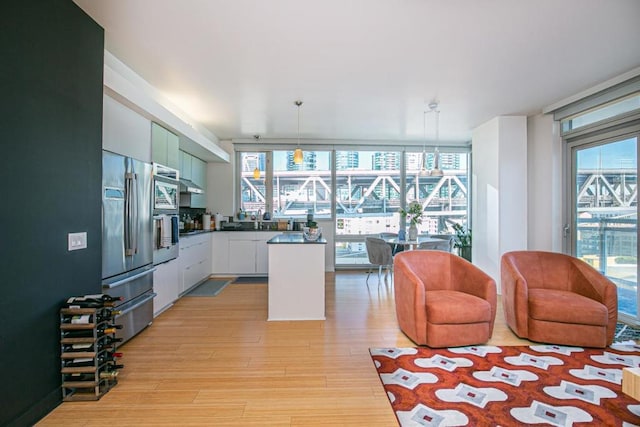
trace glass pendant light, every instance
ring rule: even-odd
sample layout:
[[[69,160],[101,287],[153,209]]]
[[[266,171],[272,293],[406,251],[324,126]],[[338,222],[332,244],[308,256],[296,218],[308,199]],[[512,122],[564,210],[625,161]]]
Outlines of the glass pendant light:
[[[431,172],[431,176],[435,176],[439,177],[443,176],[443,171],[439,167],[439,152],[438,148],[439,136],[439,117],[440,111],[436,109],[435,111],[436,115],[436,146],[434,154],[434,168]],[[436,106],[437,109],[437,103]]]
[[[439,177],[443,176],[443,171],[439,167],[439,152],[438,148],[439,136],[439,116],[440,112],[438,108],[439,104],[435,101],[433,101],[429,104],[430,112],[435,113],[435,134],[436,146],[434,154],[434,168],[429,172],[430,176]]]
[[[426,112],[423,112],[423,148],[421,160],[421,168],[419,174],[421,176],[429,176],[429,172],[427,169],[427,165],[426,142]]]
[[[301,164],[303,161],[303,153],[300,147],[300,106],[304,103],[298,99],[295,103],[298,109],[297,118],[297,138],[298,140],[297,147],[294,152],[293,158],[294,164]]]

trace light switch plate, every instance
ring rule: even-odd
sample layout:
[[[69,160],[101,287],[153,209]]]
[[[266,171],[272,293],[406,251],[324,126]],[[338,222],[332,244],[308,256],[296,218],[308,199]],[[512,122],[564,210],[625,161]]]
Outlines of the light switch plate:
[[[68,233],[68,251],[83,249],[87,248],[87,232],[80,232],[76,233]]]

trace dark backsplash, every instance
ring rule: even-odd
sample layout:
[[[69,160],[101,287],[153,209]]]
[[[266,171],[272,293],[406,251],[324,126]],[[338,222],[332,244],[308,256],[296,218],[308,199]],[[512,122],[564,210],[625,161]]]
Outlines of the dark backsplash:
[[[181,219],[185,215],[189,215],[193,220],[198,219],[200,222],[202,219],[202,215],[206,213],[206,209],[202,208],[194,208],[180,207],[179,210],[179,215]]]

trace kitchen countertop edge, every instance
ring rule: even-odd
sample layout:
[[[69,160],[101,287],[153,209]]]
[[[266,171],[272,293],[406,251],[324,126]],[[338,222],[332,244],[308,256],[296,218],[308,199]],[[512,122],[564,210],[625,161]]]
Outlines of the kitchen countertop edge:
[[[198,230],[190,232],[180,232],[179,235],[180,238],[193,236],[202,234],[207,233],[212,233],[229,232],[233,233],[246,232],[276,232],[284,234],[290,234],[301,233],[300,231],[282,230],[248,229],[229,229],[225,230]]]
[[[301,232],[288,233],[282,233],[275,236],[266,242],[269,244],[327,244],[327,240],[321,236],[318,240],[314,241],[305,240]]]

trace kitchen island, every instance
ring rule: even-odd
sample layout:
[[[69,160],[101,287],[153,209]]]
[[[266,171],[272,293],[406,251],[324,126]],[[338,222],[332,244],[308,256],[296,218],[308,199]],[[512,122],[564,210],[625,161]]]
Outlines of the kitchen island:
[[[327,240],[321,237],[316,241],[309,241],[305,240],[302,233],[279,234],[267,241],[268,249],[268,320],[325,320],[325,247]]]

